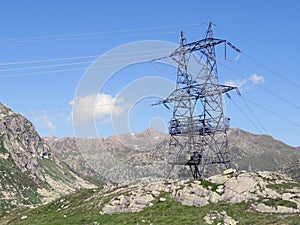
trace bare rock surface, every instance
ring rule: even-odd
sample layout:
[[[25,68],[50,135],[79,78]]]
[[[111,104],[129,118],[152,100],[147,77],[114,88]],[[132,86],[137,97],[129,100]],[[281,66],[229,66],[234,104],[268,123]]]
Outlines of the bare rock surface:
[[[200,207],[210,204],[218,203],[222,201],[232,203],[251,202],[251,209],[259,212],[276,213],[300,213],[300,188],[298,183],[285,175],[273,172],[242,172],[229,175],[216,175],[204,180],[186,180],[172,179],[168,180],[158,179],[152,179],[144,180],[138,183],[131,184],[129,183],[121,188],[113,187],[120,192],[113,191],[114,197],[104,204],[100,214],[109,214],[125,212],[138,212],[158,202],[164,202],[171,198],[184,205]],[[237,221],[227,216],[226,212],[222,212],[217,215],[222,215],[223,224],[237,224]]]

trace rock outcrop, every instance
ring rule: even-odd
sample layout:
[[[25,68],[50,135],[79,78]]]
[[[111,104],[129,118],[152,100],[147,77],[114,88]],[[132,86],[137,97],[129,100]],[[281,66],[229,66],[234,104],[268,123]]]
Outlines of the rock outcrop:
[[[206,214],[204,218],[203,218],[205,223],[208,224],[212,224],[217,220],[221,220],[223,225],[234,225],[238,224],[238,221],[235,221],[234,219],[227,215],[226,210],[225,212],[224,210],[220,212],[216,211],[212,211]]]
[[[104,189],[102,194],[108,195],[108,193],[113,194],[114,197],[104,204],[100,214],[111,214],[125,212],[138,212],[154,204],[159,201],[164,201],[168,198],[172,198],[183,205],[199,207],[220,202],[228,202],[232,204],[246,202],[251,203],[251,209],[259,212],[282,213],[300,213],[300,184],[283,174],[272,172],[241,172],[237,174],[223,175],[216,175],[204,180],[184,180],[172,179],[168,180],[154,179],[143,180],[137,184],[127,185],[110,186],[110,189]],[[225,213],[221,213],[222,217],[229,219]],[[231,225],[236,223],[227,223]]]

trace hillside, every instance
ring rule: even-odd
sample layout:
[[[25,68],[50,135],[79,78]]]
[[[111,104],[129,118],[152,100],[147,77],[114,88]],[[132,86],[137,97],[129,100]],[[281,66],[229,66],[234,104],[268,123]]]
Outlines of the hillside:
[[[70,138],[64,138],[60,139],[54,138],[46,138],[47,142],[58,157],[76,171],[86,177],[98,177],[104,175],[105,168],[101,167],[111,159],[115,160],[109,166],[115,169],[113,169],[106,174],[108,178],[118,179],[122,181],[137,179],[147,175],[158,177],[163,177],[165,170],[165,153],[168,148],[168,136],[153,129],[134,134],[127,134],[105,138],[92,139]],[[230,129],[228,133],[229,145],[232,161],[232,167],[242,170],[255,171],[283,171],[297,179],[297,171],[292,172],[288,172],[294,164],[290,163],[300,159],[300,153],[299,148],[289,146],[267,135],[257,135],[238,129]],[[122,163],[135,168],[138,172],[134,171],[133,173],[127,172],[124,168],[114,168],[113,166],[118,163]],[[187,169],[180,168],[174,174],[179,173],[185,177],[188,173]],[[109,154],[113,156],[104,162],[103,155]],[[219,172],[215,170],[208,175]]]
[[[300,208],[300,187],[299,183],[282,174],[271,172],[243,172],[239,174],[217,175],[204,180],[185,180],[171,179],[167,180],[157,179],[145,179],[131,183],[114,185],[109,183],[102,188],[85,190],[61,198],[53,202],[35,209],[29,209],[5,215],[0,222],[7,224],[92,224],[96,225],[103,224],[220,224],[228,225],[243,224],[299,224]]]
[[[58,197],[72,192],[79,189],[94,187],[92,185],[75,174],[66,164],[55,158],[50,148],[38,134],[31,122],[19,114],[15,113],[10,109],[0,103],[0,178],[1,182],[0,187],[0,214],[5,211],[22,206],[28,206],[48,202]]]

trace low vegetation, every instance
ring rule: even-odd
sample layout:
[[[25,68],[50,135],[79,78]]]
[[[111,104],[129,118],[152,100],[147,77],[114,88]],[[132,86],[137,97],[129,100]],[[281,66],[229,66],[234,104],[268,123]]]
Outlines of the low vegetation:
[[[167,199],[164,202],[156,201],[154,205],[138,213],[124,213],[109,215],[100,215],[102,207],[99,201],[95,201],[92,196],[101,189],[89,189],[66,196],[46,205],[33,209],[22,210],[21,214],[19,210],[3,216],[2,222],[6,221],[9,224],[37,224],[41,225],[60,224],[92,224],[96,222],[100,224],[161,224],[204,224],[203,216],[212,211],[225,211],[228,215],[236,220],[241,224],[298,224],[299,221],[297,215],[283,216],[279,214],[264,213],[249,211],[251,202],[245,203],[233,204],[222,202],[215,204],[211,204],[201,207],[184,206],[177,202],[166,194],[161,196]],[[107,196],[108,200],[112,196]],[[105,198],[101,200],[105,201]]]

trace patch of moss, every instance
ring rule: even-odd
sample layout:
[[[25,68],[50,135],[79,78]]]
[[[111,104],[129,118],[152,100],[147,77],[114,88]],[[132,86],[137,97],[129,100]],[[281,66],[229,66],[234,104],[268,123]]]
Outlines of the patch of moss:
[[[289,182],[289,183],[273,184],[275,183],[266,185],[266,187],[271,189],[277,191],[277,192],[282,194],[284,192],[288,189],[292,189],[293,188],[298,187],[300,186],[298,182]]]
[[[297,209],[297,204],[295,202],[287,201],[289,200],[275,199],[268,199],[265,201],[263,201],[264,204],[268,206],[270,206],[276,208],[279,206],[283,206],[291,208]]]
[[[207,180],[203,180],[205,179],[201,180],[201,184],[204,188],[209,189],[213,191],[216,191],[220,185],[213,183]]]

